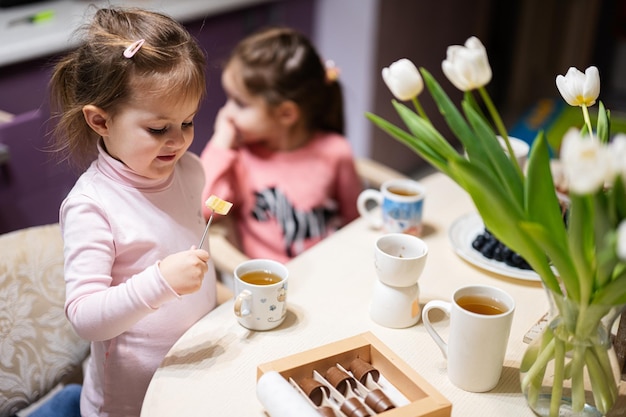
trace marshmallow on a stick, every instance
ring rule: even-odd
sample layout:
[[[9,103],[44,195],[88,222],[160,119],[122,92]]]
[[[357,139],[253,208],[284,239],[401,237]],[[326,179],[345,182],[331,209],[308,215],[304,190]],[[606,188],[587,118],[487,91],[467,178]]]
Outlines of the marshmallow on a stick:
[[[214,195],[212,195],[206,200],[205,205],[216,213],[222,215],[226,215],[230,210],[233,204],[233,203],[223,200],[218,197]]]

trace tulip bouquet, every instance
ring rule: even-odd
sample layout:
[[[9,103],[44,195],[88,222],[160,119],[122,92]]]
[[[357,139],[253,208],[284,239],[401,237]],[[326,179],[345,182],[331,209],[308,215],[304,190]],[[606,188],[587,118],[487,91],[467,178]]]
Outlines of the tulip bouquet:
[[[581,126],[572,128],[564,137],[560,151],[560,161],[567,186],[568,224],[564,224],[559,199],[555,188],[547,139],[541,131],[533,142],[525,171],[514,158],[506,129],[485,87],[492,75],[485,48],[478,38],[472,37],[463,45],[450,46],[442,66],[443,72],[452,84],[464,92],[461,109],[457,108],[431,74],[423,67],[418,71],[411,61],[403,58],[382,71],[383,80],[399,101],[412,101],[414,110],[394,99],[392,104],[406,126],[405,130],[371,113],[367,114],[368,119],[396,139],[405,144],[436,168],[450,177],[469,193],[487,228],[503,243],[523,257],[540,276],[554,307],[555,319],[547,328],[540,341],[529,348],[520,366],[522,389],[531,407],[541,415],[557,416],[566,408],[578,415],[591,407],[585,396],[584,379],[591,379],[593,405],[598,413],[604,414],[612,407],[617,397],[619,378],[611,353],[609,335],[611,323],[626,304],[626,135],[610,135],[610,115],[600,101],[596,126],[592,125],[588,109],[598,99],[600,87],[598,70],[592,66],[583,73],[574,68],[556,78],[557,88],[569,105],[581,107],[583,115]],[[464,149],[456,150],[431,123],[418,99],[425,85],[450,129]],[[549,373],[554,377],[547,394],[544,379]],[[505,148],[499,143],[498,134],[504,140]],[[572,399],[563,406],[564,396]],[[548,404],[538,405],[548,397]]]

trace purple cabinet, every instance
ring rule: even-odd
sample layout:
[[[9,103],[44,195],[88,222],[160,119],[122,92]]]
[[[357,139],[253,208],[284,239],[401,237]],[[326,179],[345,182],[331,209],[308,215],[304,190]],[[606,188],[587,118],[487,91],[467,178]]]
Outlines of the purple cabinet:
[[[55,57],[47,57],[0,68],[0,110],[17,115],[10,123],[0,124],[0,141],[8,150],[8,159],[0,157],[0,234],[31,226],[57,222],[59,206],[79,175],[66,163],[57,161],[50,151],[50,132],[51,123],[47,92],[47,86]],[[272,25],[284,25],[293,27],[311,36],[314,0],[285,0],[260,5],[200,19],[186,23],[187,28],[198,40],[207,54],[208,61],[207,80],[207,95],[195,120],[195,138],[191,151],[199,154],[211,136],[215,115],[226,99],[220,84],[221,65],[234,45],[243,37],[260,28]]]
[[[62,200],[70,189],[76,178],[65,164],[58,163],[50,154],[45,128],[49,113],[43,107],[17,115],[9,124],[0,127],[0,140],[8,149],[8,160],[0,168],[0,233],[34,225],[58,222],[58,209]]]
[[[0,68],[0,109],[15,115],[12,121],[0,125],[0,141],[8,153],[0,165],[0,234],[25,227],[57,222],[59,205],[78,176],[65,164],[58,163],[51,154],[49,138],[50,116],[47,94],[47,87],[52,59],[45,58]]]

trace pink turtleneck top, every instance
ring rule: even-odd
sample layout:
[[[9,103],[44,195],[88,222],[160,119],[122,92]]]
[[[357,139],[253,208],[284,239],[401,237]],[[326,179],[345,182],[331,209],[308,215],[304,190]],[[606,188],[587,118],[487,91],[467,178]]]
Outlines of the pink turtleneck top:
[[[169,349],[189,327],[216,306],[215,271],[211,261],[201,289],[195,293],[183,296],[176,294],[161,275],[157,263],[167,255],[186,250],[199,243],[205,223],[201,210],[201,196],[204,180],[204,173],[198,157],[189,152],[180,159],[173,174],[165,180],[152,180],[136,175],[120,162],[112,158],[100,147],[99,156],[81,176],[61,206],[60,219],[65,247],[66,315],[78,334],[91,342],[91,353],[85,375],[81,400],[81,415],[86,416],[139,416],[144,396],[152,376]]]

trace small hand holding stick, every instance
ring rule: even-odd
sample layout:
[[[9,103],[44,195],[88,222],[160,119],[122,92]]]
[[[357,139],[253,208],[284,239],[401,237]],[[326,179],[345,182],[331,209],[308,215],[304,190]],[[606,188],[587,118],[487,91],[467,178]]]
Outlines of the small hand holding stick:
[[[203,243],[207,234],[210,225],[213,219],[214,214],[217,213],[221,215],[226,215],[230,210],[233,204],[230,202],[221,199],[214,195],[212,195],[206,200],[205,205],[211,209],[211,214],[208,221],[200,242],[198,246],[198,249],[202,248]]]

